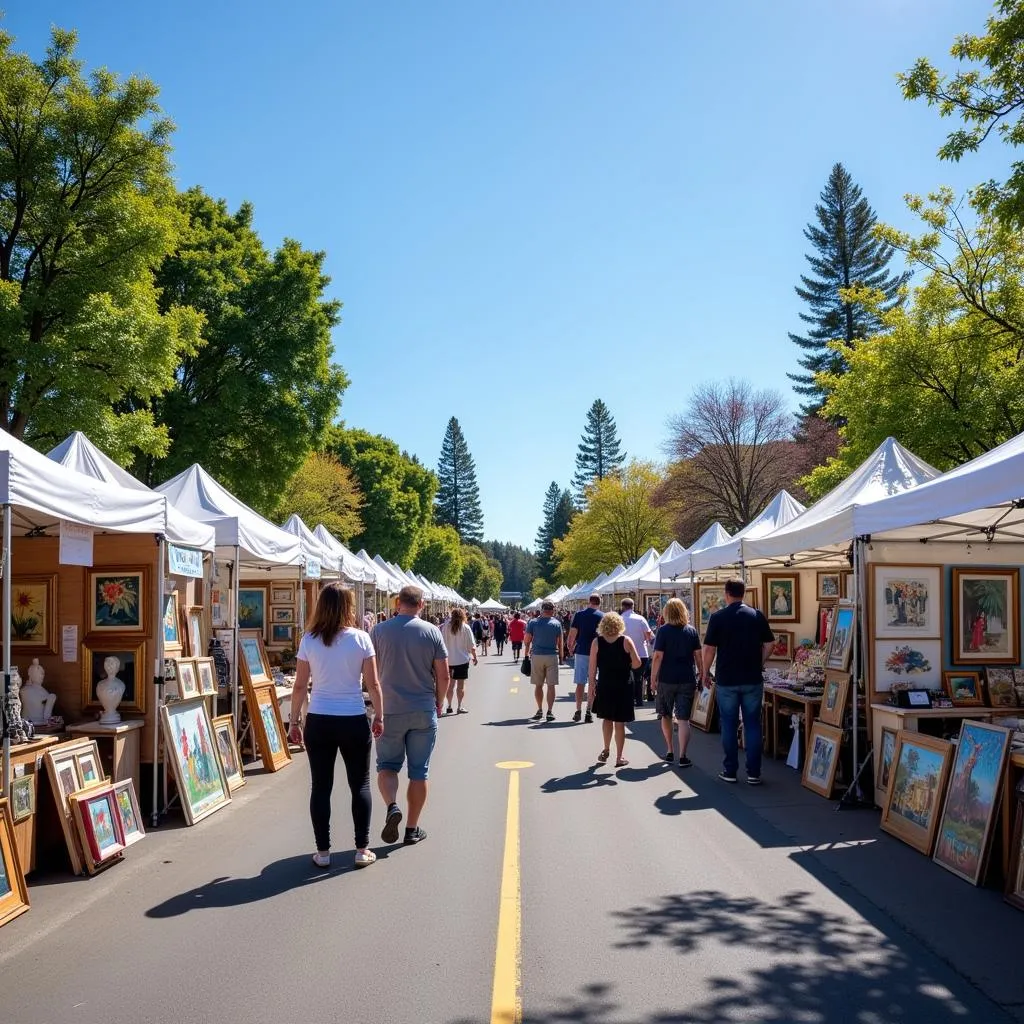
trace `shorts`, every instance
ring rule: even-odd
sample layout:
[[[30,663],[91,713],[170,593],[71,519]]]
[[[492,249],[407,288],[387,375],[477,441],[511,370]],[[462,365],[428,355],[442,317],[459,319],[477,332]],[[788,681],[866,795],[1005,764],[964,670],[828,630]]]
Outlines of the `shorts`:
[[[452,680],[464,680],[468,679],[469,671],[469,663],[467,662],[460,665],[449,665]]]
[[[535,686],[541,686],[545,684],[552,686],[557,686],[559,668],[557,655],[542,654],[531,656],[531,680]]]
[[[656,712],[659,717],[670,717],[674,714],[678,721],[689,721],[696,691],[696,683],[666,684],[659,682],[656,697]]]
[[[574,655],[574,683],[577,685],[586,685],[589,680],[589,655],[584,655],[578,653]]]
[[[397,773],[401,771],[406,757],[408,757],[408,778],[412,781],[427,781],[430,757],[436,741],[437,729],[436,710],[385,714],[384,733],[376,740],[377,762],[377,771],[391,771]]]

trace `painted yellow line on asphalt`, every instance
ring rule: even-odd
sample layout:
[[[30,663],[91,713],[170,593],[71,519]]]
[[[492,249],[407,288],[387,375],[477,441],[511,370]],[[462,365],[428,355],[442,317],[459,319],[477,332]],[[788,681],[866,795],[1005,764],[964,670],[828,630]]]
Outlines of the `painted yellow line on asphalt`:
[[[521,883],[519,817],[519,769],[532,767],[532,762],[520,761],[498,762],[497,767],[509,770],[509,783],[505,841],[499,905],[496,950],[492,994],[491,1024],[521,1024],[522,1014]]]
[[[512,694],[518,694],[518,687],[511,687],[509,692]]]
[[[512,677],[512,682],[519,682],[521,678],[520,675],[517,674]]]

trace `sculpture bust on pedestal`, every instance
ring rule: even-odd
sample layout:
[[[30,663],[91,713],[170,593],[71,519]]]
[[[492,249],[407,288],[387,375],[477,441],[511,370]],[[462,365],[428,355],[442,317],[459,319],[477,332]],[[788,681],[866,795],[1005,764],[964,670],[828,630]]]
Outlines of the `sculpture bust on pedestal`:
[[[125,688],[125,683],[116,676],[120,668],[120,660],[115,656],[108,656],[103,663],[105,678],[98,683],[96,689],[97,696],[104,711],[98,722],[104,725],[118,724],[122,720],[117,708],[124,694]]]
[[[38,658],[34,658],[27,671],[29,682],[22,686],[20,693],[24,718],[38,725],[46,725],[52,715],[57,695],[46,690],[43,684],[45,676],[45,670],[40,664]]]

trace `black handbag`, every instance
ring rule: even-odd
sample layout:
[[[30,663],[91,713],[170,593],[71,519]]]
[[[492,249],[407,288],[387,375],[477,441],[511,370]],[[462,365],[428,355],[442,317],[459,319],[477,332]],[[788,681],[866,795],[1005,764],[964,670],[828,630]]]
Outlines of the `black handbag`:
[[[531,660],[529,656],[523,656],[521,667],[521,672],[524,676],[529,677],[532,669]]]

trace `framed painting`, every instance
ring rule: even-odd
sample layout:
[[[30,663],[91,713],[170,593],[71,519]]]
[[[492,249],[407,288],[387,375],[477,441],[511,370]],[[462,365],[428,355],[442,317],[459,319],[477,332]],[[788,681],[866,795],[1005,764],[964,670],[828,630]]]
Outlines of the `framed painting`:
[[[749,606],[753,608],[759,608],[759,594],[757,588],[751,586],[747,586],[745,592],[743,600]]]
[[[846,673],[850,668],[855,631],[855,609],[853,603],[844,599],[836,605],[825,660],[826,668]]]
[[[690,720],[692,725],[706,732],[710,732],[713,720],[715,704],[714,685],[699,687],[695,694]]]
[[[71,815],[69,798],[73,793],[100,782],[98,745],[94,739],[75,739],[47,748],[43,754],[58,815],[61,822],[72,870],[75,875],[81,875],[84,863],[79,841]],[[83,761],[87,767],[93,765],[92,778],[88,783],[83,779],[81,765]]]
[[[89,593],[88,607],[89,617],[86,628],[86,634],[119,633],[143,633],[147,627],[145,608],[147,601],[148,570],[144,567],[113,571],[91,571],[87,574]]]
[[[206,649],[203,643],[202,616],[202,608],[195,606],[188,609],[186,617],[189,655],[195,659],[206,655]]]
[[[872,564],[872,602],[875,639],[895,639],[942,638],[942,566]]]
[[[125,847],[120,815],[113,785],[107,784],[73,794],[70,798],[72,814],[85,857],[86,868],[91,875],[104,864],[122,853]]]
[[[849,693],[850,683],[850,673],[831,670],[826,670],[823,694],[818,719],[826,724],[838,727],[842,725]]]
[[[248,703],[263,764],[267,771],[276,771],[291,762],[291,755],[274,685],[246,686],[246,699]]]
[[[213,730],[205,698],[197,698],[166,705],[160,708],[166,758],[170,760],[173,774],[187,822],[191,826],[220,809],[230,801],[230,793],[220,760],[217,755]]]
[[[1004,896],[1006,901],[1020,910],[1024,910],[1024,780],[1020,780],[1013,795],[1015,804],[1014,823],[1011,840],[1009,866],[1005,883]],[[1005,799],[1010,799],[1009,793]]]
[[[834,601],[819,603],[817,611],[815,641],[819,646],[827,647],[837,606]]]
[[[698,631],[703,635],[711,615],[726,606],[724,591],[724,584],[720,582],[696,582],[695,587],[695,601],[699,614]]]
[[[843,599],[853,599],[853,574],[852,570],[844,570],[840,572],[840,597]]]
[[[291,644],[294,634],[294,626],[271,623],[271,642],[274,644]]]
[[[245,784],[243,765],[236,737],[233,718],[231,714],[226,714],[213,719],[212,723],[218,751],[228,784],[230,793]]]
[[[178,593],[175,591],[164,596],[164,602],[162,618],[163,643],[165,654],[173,655],[181,652],[183,648],[178,598]]]
[[[1013,707],[1018,706],[1015,673],[1013,669],[1005,668],[990,667],[985,669],[986,682],[990,707]]]
[[[133,779],[129,778],[112,784],[115,796],[115,804],[120,821],[124,846],[129,847],[146,836],[141,810],[136,795]]]
[[[896,746],[897,730],[882,726],[880,747],[876,760],[875,791],[875,800],[878,805],[884,806],[891,776],[891,770]]]
[[[82,782],[82,788],[87,788],[100,784],[104,781],[104,775],[96,746],[94,742],[91,748],[77,754],[75,759]]]
[[[816,596],[819,601],[836,600],[843,596],[841,590],[841,572],[819,571],[816,574]]]
[[[982,672],[974,670],[954,670],[942,672],[942,680],[943,688],[956,707],[984,706],[982,687]]]
[[[1021,660],[1019,586],[1020,568],[954,568],[952,572],[953,598],[953,642],[952,663],[957,664],[983,663],[1016,665]]]
[[[249,629],[258,630],[261,634],[265,634],[267,625],[267,587],[246,587],[239,590],[238,625],[240,629]]]
[[[933,859],[948,870],[975,885],[979,884],[998,807],[999,792],[1012,734],[1009,730],[998,726],[965,720],[962,724],[952,764],[946,796],[939,822]]]
[[[10,801],[13,822],[17,823],[30,817],[36,812],[36,794],[37,778],[34,772],[12,779],[10,788],[11,792]]]
[[[174,661],[175,682],[177,689],[177,695],[179,699],[188,700],[200,695],[199,683],[195,659],[177,657]]]
[[[839,760],[839,756],[843,734],[840,728],[817,721],[813,723],[804,765],[802,783],[805,787],[814,791],[827,798],[831,795]]]
[[[253,686],[272,682],[271,669],[262,637],[255,635],[253,636],[242,636],[239,640],[239,664],[243,681]]]
[[[800,618],[799,587],[799,573],[763,573],[764,601],[764,613],[769,620],[798,622]]]
[[[881,824],[883,829],[928,856],[932,853],[938,822],[952,755],[951,743],[922,733],[901,730],[897,735],[891,772],[891,779],[884,806]]]
[[[915,641],[888,640],[875,642],[873,658],[873,683],[875,691],[889,691],[894,684],[903,683],[915,688],[938,690],[941,686],[942,641],[937,639]]]
[[[217,694],[218,690],[214,661],[213,657],[203,657],[194,659],[196,670],[198,693],[204,696],[213,696]]]
[[[274,585],[271,589],[271,602],[274,604],[294,604],[295,596],[295,590],[290,586]]]
[[[12,648],[21,648],[37,653],[55,653],[57,649],[57,616],[56,609],[57,575],[28,575],[12,577],[12,605],[10,615]]]
[[[18,855],[14,834],[14,826],[10,808],[6,799],[0,797],[0,928],[31,908],[23,870]]]
[[[81,644],[82,680],[82,700],[85,710],[97,709],[101,706],[96,693],[96,686],[106,678],[118,678],[124,685],[124,692],[118,710],[144,714],[146,710],[146,644],[143,640],[110,637],[105,639],[95,638]]]
[[[272,606],[271,611],[271,620],[272,624],[292,624],[295,620],[295,609],[291,606]]]
[[[771,651],[768,656],[769,660],[792,661],[794,653],[794,649],[795,635],[792,631],[773,629],[773,633],[775,637],[775,643]]]

